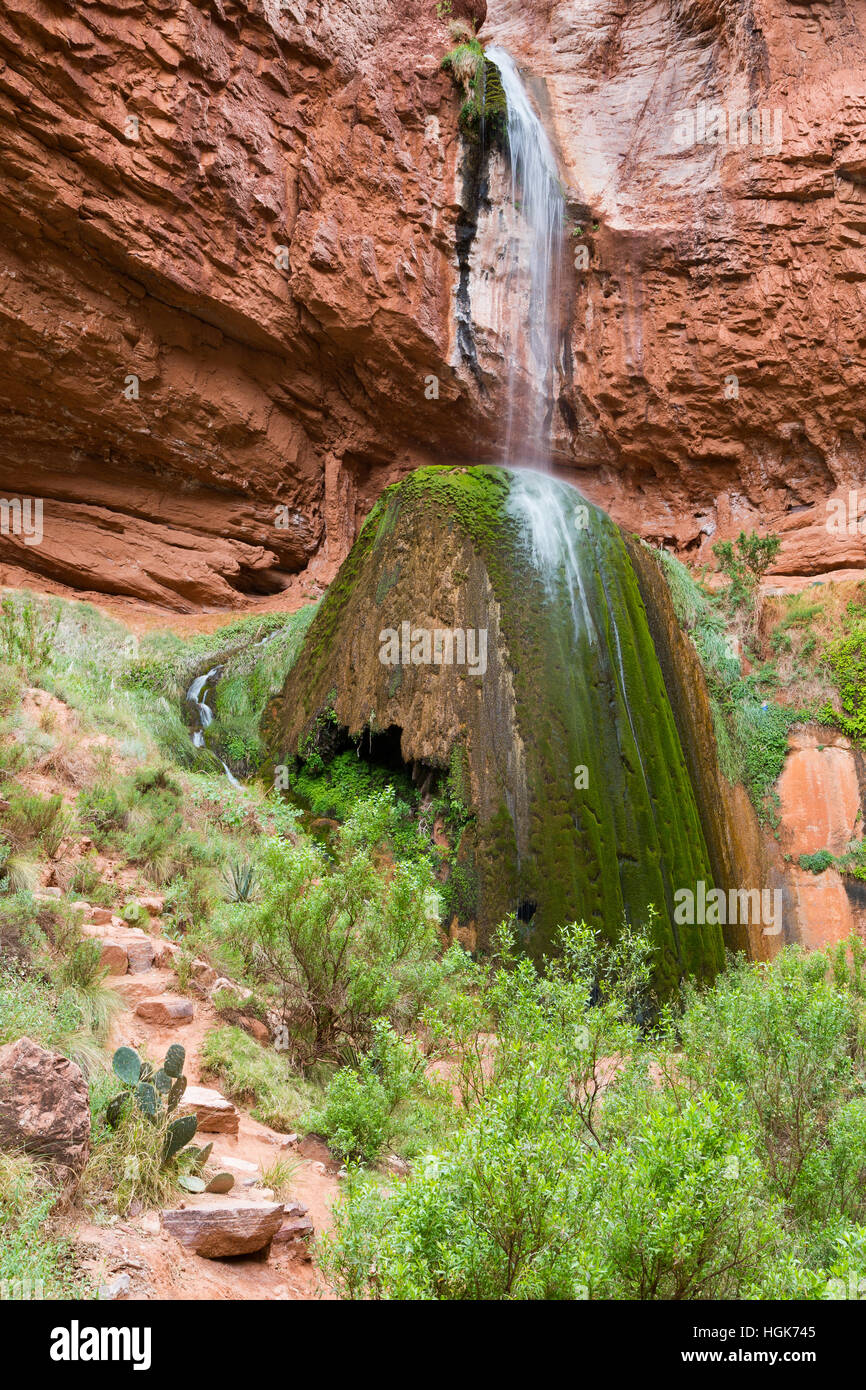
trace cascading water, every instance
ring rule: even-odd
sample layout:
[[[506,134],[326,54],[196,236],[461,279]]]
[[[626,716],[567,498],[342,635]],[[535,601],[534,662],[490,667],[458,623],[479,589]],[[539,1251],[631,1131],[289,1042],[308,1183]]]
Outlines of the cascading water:
[[[565,215],[565,204],[554,151],[511,56],[502,48],[490,45],[485,54],[498,68],[508,105],[507,133],[511,178],[511,200],[516,227],[522,229],[509,240],[506,279],[510,306],[510,373],[505,447],[508,461],[546,467],[549,461],[550,403],[555,399],[561,258]],[[520,408],[517,363],[522,354],[531,373],[534,397],[528,413],[520,411],[520,458],[516,457],[515,426]],[[528,353],[520,354],[517,349],[522,340],[529,349]]]
[[[518,525],[529,564],[540,579],[549,634],[537,644],[549,663],[550,688],[558,688],[568,717],[555,731],[555,740],[598,786],[587,786],[573,814],[576,837],[596,846],[597,901],[604,904],[600,917],[610,926],[612,912],[630,916],[642,898],[669,915],[677,867],[706,860],[693,804],[678,818],[670,815],[677,775],[663,765],[656,725],[664,725],[668,757],[675,756],[676,735],[668,707],[661,713],[658,662],[644,631],[645,617],[635,611],[636,584],[620,532],[611,520],[570,485],[551,476],[551,430],[558,389],[560,270],[564,248],[565,201],[552,146],[511,56],[501,48],[487,48],[487,57],[498,67],[508,104],[507,126],[513,211],[525,234],[510,240],[510,278],[528,277],[528,292],[513,295],[518,310],[529,304],[521,335],[528,341],[535,388],[533,406],[528,413],[520,400],[522,386],[512,353],[505,441],[509,477],[508,510]],[[672,955],[682,969],[685,955],[671,916]],[[548,775],[560,760],[561,753],[549,758]],[[511,328],[516,343],[522,330]]]
[[[187,691],[186,700],[195,706],[198,713],[199,728],[193,731],[193,743],[195,747],[204,747],[205,743],[204,733],[213,721],[214,715],[206,700],[209,684],[221,674],[223,667],[218,665],[194,680]],[[241,786],[225,762],[218,758],[230,783],[235,787]]]

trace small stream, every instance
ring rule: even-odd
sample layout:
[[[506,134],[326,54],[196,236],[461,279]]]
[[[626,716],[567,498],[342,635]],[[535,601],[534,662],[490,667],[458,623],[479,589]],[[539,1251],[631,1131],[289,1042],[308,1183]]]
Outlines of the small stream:
[[[213,712],[207,702],[208,688],[211,682],[216,680],[224,668],[221,664],[213,668],[193,681],[186,694],[186,701],[195,707],[198,715],[199,727],[193,731],[193,745],[199,749],[205,746],[205,731],[213,721]],[[242,785],[237,779],[223,760],[214,754],[221,765],[231,785],[239,789]]]

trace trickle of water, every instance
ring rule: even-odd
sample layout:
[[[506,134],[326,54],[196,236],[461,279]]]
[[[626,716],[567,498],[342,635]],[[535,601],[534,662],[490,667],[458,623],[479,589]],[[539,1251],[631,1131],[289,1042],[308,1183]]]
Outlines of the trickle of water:
[[[508,106],[507,130],[511,173],[511,199],[515,212],[527,229],[529,246],[528,267],[521,238],[515,238],[509,247],[508,288],[515,306],[523,299],[517,292],[521,279],[528,275],[528,319],[512,323],[513,348],[522,335],[527,338],[537,393],[530,419],[520,418],[520,451],[526,461],[546,466],[549,457],[550,403],[555,393],[560,275],[565,204],[554,151],[540,119],[532,105],[514,60],[506,50],[493,44],[486,49],[486,56],[498,67]],[[517,353],[512,350],[506,447],[507,459],[514,464],[524,461],[515,457],[515,426],[517,422]]]
[[[199,720],[199,729],[193,732],[193,741],[195,746],[200,747],[204,745],[204,732],[213,720],[213,712],[206,701],[208,684],[222,671],[223,667],[218,665],[193,681],[187,692],[186,699],[197,708]]]

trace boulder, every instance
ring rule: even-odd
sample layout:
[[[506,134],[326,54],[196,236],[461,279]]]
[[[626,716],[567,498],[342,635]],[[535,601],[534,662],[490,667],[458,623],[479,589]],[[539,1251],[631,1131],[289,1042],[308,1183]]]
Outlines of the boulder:
[[[270,1042],[270,1033],[266,1024],[259,1019],[248,1016],[242,1016],[239,1020],[240,1026],[252,1036],[256,1040],[265,1045]]]
[[[217,973],[209,963],[203,959],[197,957],[191,964],[191,974],[197,985],[206,991],[210,990],[216,982],[218,977]]]
[[[192,1000],[168,994],[159,996],[146,998],[140,1001],[136,1007],[134,1014],[145,1021],[167,1027],[179,1026],[190,1022],[195,1014]]]
[[[209,989],[212,996],[218,993],[225,992],[235,995],[238,1004],[244,1003],[252,997],[252,991],[237,984],[226,977],[218,977]]]
[[[143,908],[145,908],[151,917],[160,917],[164,909],[164,899],[161,895],[142,896],[138,900]]]
[[[185,1247],[206,1258],[215,1258],[268,1252],[272,1241],[283,1223],[284,1213],[282,1204],[258,1204],[240,1205],[204,1203],[162,1213],[163,1228]]]
[[[114,914],[110,908],[102,907],[92,907],[90,915],[93,925],[108,925],[112,924]]]
[[[222,1155],[213,1154],[211,1161],[218,1169],[230,1172],[243,1179],[251,1177],[256,1181],[260,1174],[259,1165],[251,1161],[232,1156],[226,1157]]]
[[[100,964],[107,972],[109,976],[122,976],[128,972],[129,962],[126,949],[123,944],[112,938],[102,938],[101,943],[101,948]]]
[[[0,1148],[23,1151],[49,1162],[62,1183],[76,1184],[89,1155],[90,1141],[90,1110],[87,1085],[79,1067],[58,1053],[45,1049],[25,1036],[0,1048]]]
[[[195,1086],[188,1086],[183,1098],[181,1113],[193,1113],[198,1117],[198,1132],[219,1133],[236,1136],[239,1128],[239,1112],[233,1103],[216,1090]]]
[[[284,1220],[274,1237],[274,1242],[288,1248],[289,1253],[293,1253],[305,1259],[311,1259],[309,1244],[315,1233],[307,1208],[296,1201],[284,1205]]]
[[[154,945],[151,939],[142,931],[135,929],[129,929],[124,934],[122,939],[127,951],[130,973],[143,973],[152,967],[154,959]]]
[[[153,964],[158,968],[170,968],[175,960],[181,953],[180,947],[169,941],[161,940],[155,943],[154,950]]]

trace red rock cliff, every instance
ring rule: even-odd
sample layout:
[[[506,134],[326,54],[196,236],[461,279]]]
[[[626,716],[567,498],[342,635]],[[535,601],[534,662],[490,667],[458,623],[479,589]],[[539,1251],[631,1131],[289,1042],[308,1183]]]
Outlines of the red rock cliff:
[[[412,465],[496,455],[506,363],[493,320],[482,348],[483,391],[461,358],[455,327],[458,235],[467,232],[456,93],[438,65],[450,39],[429,0],[0,0],[0,412],[3,428],[0,495],[44,498],[43,543],[0,535],[1,579],[25,570],[50,581],[184,608],[237,606],[306,567],[326,577],[384,484]],[[866,4],[797,3],[789,0],[491,0],[482,34],[506,45],[524,65],[559,151],[570,211],[590,252],[587,270],[568,267],[560,309],[568,351],[554,422],[557,460],[593,498],[645,535],[702,555],[716,536],[759,522],[785,532],[779,572],[812,574],[864,565],[863,538],[826,532],[826,499],[863,478]],[[469,292],[497,273],[482,261],[498,209],[480,215]],[[713,109],[750,113],[741,144],[726,113],[723,138]],[[463,0],[453,8],[483,18],[483,1]]]

